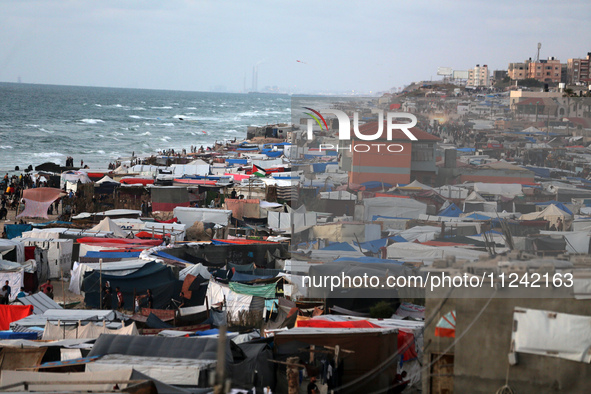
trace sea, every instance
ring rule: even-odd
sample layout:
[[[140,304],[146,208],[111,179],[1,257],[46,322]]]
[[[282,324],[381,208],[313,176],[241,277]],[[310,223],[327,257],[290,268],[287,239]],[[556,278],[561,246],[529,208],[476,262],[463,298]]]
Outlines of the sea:
[[[68,156],[73,157],[75,167],[82,161],[92,169],[105,169],[109,163],[121,158],[150,156],[160,150],[189,148],[193,146],[211,146],[217,141],[238,140],[246,138],[247,127],[279,123],[291,123],[291,97],[287,95],[263,94],[241,94],[69,86],[44,85],[15,83],[0,83],[0,172],[14,172],[16,166],[23,170],[30,165],[34,166],[47,162],[51,162],[64,165]]]

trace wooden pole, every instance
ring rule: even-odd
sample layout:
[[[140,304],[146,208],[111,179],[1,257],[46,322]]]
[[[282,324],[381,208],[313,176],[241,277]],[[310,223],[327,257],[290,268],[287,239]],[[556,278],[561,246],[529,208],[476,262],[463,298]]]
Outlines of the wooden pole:
[[[215,380],[214,389],[214,394],[222,394],[226,392],[225,387],[225,370],[226,334],[227,326],[224,325],[219,327],[218,341],[217,354],[217,360]]]
[[[288,390],[288,394],[299,394],[300,387],[299,380],[299,372],[297,367],[299,359],[298,357],[288,357],[287,360],[287,376]]]

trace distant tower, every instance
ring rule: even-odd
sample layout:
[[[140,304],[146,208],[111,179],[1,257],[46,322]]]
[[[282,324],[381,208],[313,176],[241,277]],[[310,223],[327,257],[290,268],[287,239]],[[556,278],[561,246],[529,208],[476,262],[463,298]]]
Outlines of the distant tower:
[[[253,92],[257,92],[258,90],[258,65],[254,65],[256,66],[253,66],[252,78],[252,82],[251,91]]]
[[[537,51],[536,62],[539,62],[540,58],[540,50],[542,45],[543,44],[539,43],[537,45]]]

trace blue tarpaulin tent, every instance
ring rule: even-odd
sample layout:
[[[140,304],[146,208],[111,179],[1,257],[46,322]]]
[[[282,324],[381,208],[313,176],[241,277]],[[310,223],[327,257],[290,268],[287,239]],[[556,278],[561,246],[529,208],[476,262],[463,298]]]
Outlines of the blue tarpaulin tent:
[[[23,232],[31,231],[32,229],[32,225],[30,224],[5,224],[4,227],[8,239],[12,239],[21,236]]]
[[[472,214],[465,217],[468,218],[478,220],[490,220],[491,218],[491,217],[475,213]]]
[[[350,244],[345,242],[340,242],[342,243],[334,243],[329,245],[324,248],[322,248],[322,250],[326,250],[345,251],[354,251],[359,250],[354,247],[354,246]]]
[[[141,252],[108,252],[92,251],[88,251],[85,256],[91,258],[115,258],[119,259],[132,258],[138,258]]]
[[[462,210],[453,203],[439,213],[440,216],[451,217],[459,217],[463,212]]]

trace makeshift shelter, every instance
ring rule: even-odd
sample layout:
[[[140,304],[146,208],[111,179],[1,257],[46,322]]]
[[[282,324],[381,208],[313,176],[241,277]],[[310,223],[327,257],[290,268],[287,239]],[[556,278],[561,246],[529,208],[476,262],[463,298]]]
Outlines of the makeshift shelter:
[[[47,252],[47,262],[49,270],[49,278],[52,279],[59,278],[70,271],[72,261],[73,243],[73,239],[55,239],[33,238],[26,237],[21,239],[21,241],[25,247],[30,246],[35,246]],[[34,232],[28,233],[33,235],[37,234]],[[23,233],[23,236],[29,235],[26,233]]]
[[[52,299],[42,292],[38,292],[25,297],[18,298],[14,301],[23,305],[29,305],[33,306],[33,314],[38,315],[42,315],[46,310],[51,309],[64,309]]]
[[[47,210],[52,203],[63,195],[65,195],[62,190],[54,188],[41,187],[39,188],[24,189],[23,194],[23,199],[25,202],[25,208],[16,218],[26,217],[33,218],[43,218],[48,219]]]
[[[363,200],[364,213],[363,214],[363,220],[369,221],[373,220],[374,216],[382,216],[394,218],[418,219],[420,214],[427,214],[427,204],[415,200],[410,198],[384,197],[377,197],[373,198],[368,198]]]
[[[157,211],[168,212],[172,211],[177,207],[190,207],[190,196],[187,187],[167,186],[163,186],[161,187],[154,187],[150,188],[152,207],[153,211]]]
[[[0,260],[10,260],[19,263],[25,262],[25,247],[22,242],[16,240],[0,239]]]
[[[138,259],[129,259],[116,262],[90,263],[81,263],[75,262],[73,268],[70,272],[70,278],[69,291],[75,294],[82,294],[80,292],[85,275],[89,272],[102,270],[103,274],[122,276],[132,274],[146,265],[149,261]],[[112,252],[106,252],[102,255],[114,255],[119,254]]]
[[[334,223],[330,223],[314,226],[312,230],[313,238],[317,238],[326,240],[330,242],[335,242],[339,243],[344,242],[351,242],[355,241],[364,242],[374,241],[381,238],[381,226],[378,224],[370,224],[351,222],[338,222]]]
[[[243,220],[244,217],[249,218],[260,218],[261,214],[260,199],[225,199],[224,204],[225,204],[225,208],[232,211],[232,216],[234,219]]]
[[[451,217],[458,217],[463,213],[461,209],[457,207],[454,203],[451,203],[451,204],[440,212],[439,213],[440,216]]]
[[[98,181],[94,183],[94,194],[112,194],[116,188],[120,186],[120,183],[113,180],[108,176],[106,175]]]
[[[552,227],[552,225],[557,226],[558,220],[559,219],[562,221],[564,229],[570,228],[570,223],[572,219],[572,215],[570,215],[557,207],[553,203],[543,210],[539,212],[534,212],[526,214],[520,216],[519,220],[544,220],[548,221]]]
[[[485,200],[482,196],[475,191],[473,191],[464,201],[463,211],[466,213],[478,211],[481,212],[497,212],[497,203],[493,201],[489,201]]]
[[[116,329],[107,328],[104,323],[100,323],[96,324],[91,321],[84,325],[79,324],[72,327],[62,327],[59,320],[57,326],[47,321],[44,328],[42,340],[80,339],[83,338],[98,338],[101,334],[120,335],[140,335],[134,321],[130,325]]]
[[[89,178],[87,173],[83,171],[76,171],[72,170],[70,171],[66,171],[61,174],[60,186],[61,190],[65,188],[66,191],[71,191],[76,192],[78,182],[83,183],[90,183],[91,179]]]
[[[192,226],[196,222],[215,223],[224,226],[228,226],[229,224],[232,211],[226,210],[203,208],[177,207],[173,211],[173,216],[178,218],[179,222],[186,225],[187,228]]]
[[[123,238],[127,237],[127,233],[122,230],[120,226],[116,224],[113,220],[107,217],[102,220],[95,226],[90,230],[101,232],[107,232],[112,233],[114,237],[119,238]]]
[[[102,282],[109,281],[113,289],[119,287],[123,295],[125,307],[130,309],[134,306],[134,301],[133,297],[134,293],[139,295],[145,294],[147,289],[151,289],[153,294],[154,304],[154,308],[158,309],[162,309],[170,302],[171,298],[175,296],[179,293],[180,289],[179,281],[174,278],[171,268],[160,263],[150,262],[131,274],[120,276],[116,275],[102,274]],[[82,289],[85,293],[85,305],[95,308],[99,307],[100,301],[99,272],[93,271],[84,276],[82,284]]]

